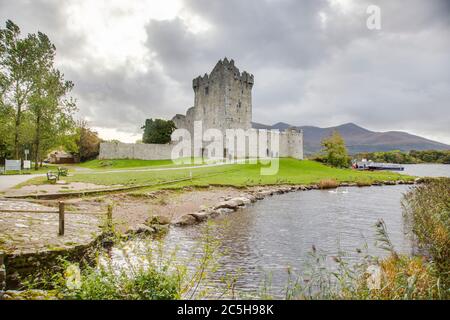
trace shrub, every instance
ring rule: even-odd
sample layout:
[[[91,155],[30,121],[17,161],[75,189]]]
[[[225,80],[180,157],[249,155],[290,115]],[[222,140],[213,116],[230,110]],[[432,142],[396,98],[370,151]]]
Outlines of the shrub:
[[[324,179],[319,182],[319,188],[322,189],[329,189],[336,188],[340,185],[339,184],[336,180],[332,179]]]
[[[358,187],[360,187],[371,186],[372,184],[373,183],[368,180],[358,180],[356,183]]]
[[[96,266],[91,266],[82,264],[82,268],[78,265],[62,259],[58,265],[37,276],[31,276],[22,283],[24,289],[28,290],[41,289],[50,290],[51,296],[61,299],[104,300],[158,300],[187,299],[200,299],[209,297],[210,287],[203,285],[208,279],[209,275],[217,270],[220,241],[216,240],[215,226],[211,221],[203,226],[203,231],[198,240],[192,247],[192,252],[186,253],[185,257],[176,258],[177,249],[168,251],[163,242],[156,238],[136,238],[137,242],[130,246],[124,242],[116,241],[112,252],[99,251]],[[112,260],[110,256],[116,256],[118,261]]]
[[[132,276],[124,272],[117,275],[104,269],[97,270],[89,268],[84,271],[81,280],[81,285],[79,289],[74,290],[67,292],[66,298],[72,299],[95,300],[119,300],[169,300],[179,298],[178,291],[178,285],[176,277],[156,270],[154,268],[140,269]]]

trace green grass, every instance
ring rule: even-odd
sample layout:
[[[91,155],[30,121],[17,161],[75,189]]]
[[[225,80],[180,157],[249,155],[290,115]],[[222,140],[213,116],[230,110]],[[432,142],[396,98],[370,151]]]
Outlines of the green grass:
[[[283,158],[280,162],[280,166],[278,174],[270,176],[264,176],[260,175],[262,164],[237,164],[187,169],[177,169],[158,171],[121,172],[121,169],[114,172],[76,173],[72,176],[64,178],[68,182],[84,182],[102,185],[124,185],[128,186],[166,182],[190,177],[192,171],[192,180],[184,181],[170,184],[171,188],[178,188],[186,186],[206,186],[213,185],[241,187],[259,185],[290,184],[313,184],[325,179],[334,179],[339,182],[355,182],[365,184],[377,181],[392,180],[408,180],[413,178],[405,175],[389,172],[375,172],[357,171],[349,169],[338,169],[329,167],[314,161]],[[44,178],[36,178],[26,183],[41,184]],[[162,185],[157,188],[168,187],[169,185]]]
[[[7,171],[5,174],[3,170],[0,171],[0,175],[18,175],[37,174],[41,174],[46,173],[49,171],[56,171],[58,166],[46,164],[42,167],[39,167],[38,170],[35,170],[34,167],[31,169],[24,170],[18,171]],[[60,166],[64,166],[65,165],[60,165]]]
[[[128,169],[152,167],[169,167],[186,166],[190,165],[177,165],[172,162],[172,160],[148,160],[126,159],[121,159],[119,160],[93,160],[78,164],[77,166],[85,168],[94,169],[110,169],[108,170],[117,169]]]

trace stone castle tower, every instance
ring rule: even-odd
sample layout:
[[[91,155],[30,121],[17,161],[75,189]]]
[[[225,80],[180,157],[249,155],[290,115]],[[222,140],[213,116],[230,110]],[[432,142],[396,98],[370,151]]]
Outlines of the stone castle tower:
[[[177,115],[172,119],[177,127],[187,129],[193,133],[193,121],[203,121],[203,131],[212,128],[219,129],[223,131],[227,129],[250,129],[252,117],[252,90],[254,82],[254,76],[244,71],[241,73],[232,60],[225,59],[219,61],[209,75],[199,76],[193,80],[193,89],[195,94],[194,107],[188,109],[186,115]]]

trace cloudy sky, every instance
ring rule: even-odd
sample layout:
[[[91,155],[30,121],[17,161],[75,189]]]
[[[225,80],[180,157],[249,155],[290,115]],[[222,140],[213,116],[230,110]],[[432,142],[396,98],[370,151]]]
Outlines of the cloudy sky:
[[[79,117],[87,119],[106,138],[132,142],[140,137],[140,127],[146,118],[157,117],[170,119],[175,113],[182,113],[193,104],[192,78],[211,70],[217,61],[224,57],[233,58],[239,68],[255,75],[255,85],[253,91],[253,121],[271,124],[282,121],[297,125],[330,126],[353,122],[373,130],[403,130],[450,144],[450,0],[414,0],[404,1],[382,0],[165,0],[76,0],[70,1],[48,0],[0,0],[0,20],[3,26],[7,18],[15,21],[25,33],[40,31],[47,33],[57,47],[57,65],[75,85],[73,95],[78,99]],[[369,30],[366,25],[367,8],[371,3],[381,8],[381,30]]]

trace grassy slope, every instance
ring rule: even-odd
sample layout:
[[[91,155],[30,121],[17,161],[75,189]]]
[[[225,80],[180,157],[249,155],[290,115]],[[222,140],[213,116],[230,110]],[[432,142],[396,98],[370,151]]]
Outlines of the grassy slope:
[[[173,184],[172,187],[179,187],[188,185],[197,186],[214,185],[247,186],[253,185],[284,184],[309,184],[316,183],[324,179],[336,179],[337,181],[356,182],[367,182],[402,179],[407,179],[407,176],[397,174],[390,172],[365,172],[346,169],[337,169],[328,167],[316,162],[306,160],[302,161],[291,159],[280,159],[280,168],[278,174],[271,176],[260,176],[261,164],[246,164],[226,165],[214,167],[158,171],[138,172],[122,172],[119,170],[113,173],[77,173],[73,176],[67,178],[67,182],[88,182],[103,185],[112,185],[116,184],[129,185],[152,183],[175,180],[189,177],[191,171],[192,172],[193,180]]]
[[[127,159],[121,159],[119,160],[93,160],[78,164],[76,166],[90,169],[99,170],[104,170],[127,169],[136,169],[151,168],[160,167],[164,168],[179,167],[186,167],[191,166],[196,164],[191,165],[187,164],[178,165],[173,163],[172,160],[149,160]]]
[[[86,168],[95,169],[115,169],[136,168],[147,167],[162,166],[166,166],[173,165],[171,160],[128,160],[121,159],[123,160],[93,160],[82,163],[81,162],[78,166]]]

